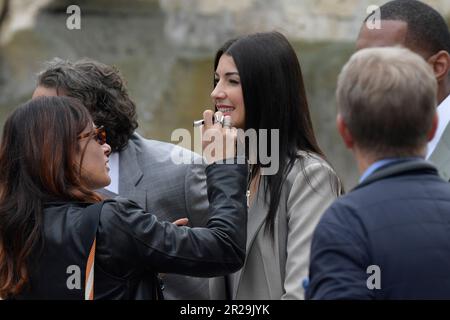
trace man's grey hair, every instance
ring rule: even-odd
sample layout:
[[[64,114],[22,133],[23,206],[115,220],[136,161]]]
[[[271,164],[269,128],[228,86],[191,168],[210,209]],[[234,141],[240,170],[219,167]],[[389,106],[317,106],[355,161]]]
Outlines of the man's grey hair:
[[[355,53],[343,68],[339,76],[336,94],[337,98],[338,110],[352,135],[356,145],[365,152],[377,157],[418,156],[423,154],[423,150],[428,140],[428,134],[432,127],[437,104],[437,82],[432,69],[422,57],[405,48],[394,47],[364,49]]]

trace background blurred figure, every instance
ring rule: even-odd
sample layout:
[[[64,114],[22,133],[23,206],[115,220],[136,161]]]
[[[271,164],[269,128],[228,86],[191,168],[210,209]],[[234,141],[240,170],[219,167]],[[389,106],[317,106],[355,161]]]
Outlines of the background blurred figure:
[[[328,164],[316,141],[310,117],[299,61],[287,39],[278,32],[253,34],[229,41],[217,52],[214,65],[215,88],[211,94],[216,109],[231,117],[233,126],[249,131],[254,131],[259,144],[249,145],[247,156],[257,160],[251,167],[248,188],[248,199],[249,205],[247,251],[245,266],[239,272],[224,278],[211,280],[211,298],[251,299],[300,299],[304,297],[302,282],[308,273],[310,241],[313,231],[322,214],[340,192],[340,182],[333,170]],[[271,174],[263,173],[277,162],[279,163],[277,172]],[[271,163],[262,164],[262,158],[268,152],[273,156]],[[271,134],[278,131],[279,140],[271,143]],[[267,137],[263,137],[263,129],[268,129]]]
[[[159,222],[155,216],[139,207],[136,203],[120,197],[100,202],[101,198],[94,190],[110,183],[108,157],[111,150],[101,127],[95,127],[87,110],[76,99],[65,97],[41,97],[32,100],[15,110],[7,120],[3,131],[0,152],[0,294],[3,298],[34,299],[162,299],[161,290],[156,274],[161,271],[200,276],[215,276],[235,271],[243,265],[245,255],[246,217],[245,191],[247,171],[246,165],[221,165],[211,162],[222,161],[221,157],[211,158],[206,169],[210,205],[208,228],[179,227],[169,222]],[[212,129],[218,134],[218,141],[230,137],[229,131],[216,124]],[[234,158],[234,148],[222,153],[226,159]],[[213,122],[210,114],[204,121]]]
[[[391,46],[402,45],[422,56],[432,67],[438,84],[437,93],[439,124],[434,138],[429,142],[426,157],[436,165],[444,179],[450,180],[450,128],[449,124],[450,120],[450,33],[444,18],[435,10],[422,2],[414,0],[393,0],[380,7],[381,20],[381,29],[369,29],[364,22],[357,41],[357,49],[370,47]]]
[[[38,85],[32,97],[44,96],[65,95],[79,99],[91,114],[96,124],[104,126],[106,130],[107,140],[112,150],[109,160],[111,183],[106,189],[136,202],[143,208],[155,214],[159,219],[172,222],[181,218],[188,217],[191,226],[206,226],[208,205],[203,164],[177,164],[172,161],[172,152],[183,152],[189,158],[198,160],[199,156],[186,150],[168,143],[145,139],[135,132],[137,126],[135,105],[129,96],[123,79],[115,68],[92,60],[81,60],[74,63],[54,58],[38,76]],[[208,299],[208,279],[197,279],[175,275],[164,275],[164,294],[167,299]]]
[[[437,83],[433,70],[422,57],[404,48],[370,48],[356,52],[344,67],[339,77],[337,90],[338,112],[337,121],[339,132],[346,146],[351,149],[358,163],[361,176],[359,185],[347,195],[340,198],[325,212],[314,234],[311,251],[310,282],[307,292],[308,299],[450,299],[450,245],[448,239],[450,219],[450,185],[440,178],[436,169],[431,163],[425,160],[427,142],[432,139],[437,127],[436,104]]]

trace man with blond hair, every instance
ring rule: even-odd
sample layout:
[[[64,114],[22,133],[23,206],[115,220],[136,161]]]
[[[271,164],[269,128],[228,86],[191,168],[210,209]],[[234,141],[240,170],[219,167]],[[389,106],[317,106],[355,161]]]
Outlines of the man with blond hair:
[[[307,291],[307,299],[450,299],[450,245],[449,241],[450,209],[450,185],[438,176],[437,170],[431,163],[424,160],[427,150],[427,142],[433,138],[438,122],[436,114],[436,96],[437,82],[432,69],[420,56],[405,48],[386,47],[363,49],[354,54],[342,70],[338,80],[337,94],[338,110],[337,122],[338,130],[345,144],[353,153],[357,161],[361,176],[359,185],[345,196],[337,200],[324,214],[314,233],[311,250],[310,281]]]

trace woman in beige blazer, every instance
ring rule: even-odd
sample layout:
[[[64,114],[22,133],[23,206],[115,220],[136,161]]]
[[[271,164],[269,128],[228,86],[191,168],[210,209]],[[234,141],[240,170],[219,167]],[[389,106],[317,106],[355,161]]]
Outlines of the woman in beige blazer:
[[[227,277],[215,278],[210,281],[211,299],[304,299],[303,281],[307,282],[311,236],[323,212],[341,192],[340,181],[318,146],[312,126],[299,62],[293,49],[285,37],[277,32],[248,35],[228,41],[216,54],[214,68],[215,88],[211,94],[216,110],[231,116],[233,126],[245,130],[247,136],[252,138],[252,131],[258,140],[249,138],[245,150],[251,167],[247,192],[249,209],[248,214],[247,254],[244,266],[240,271]]]

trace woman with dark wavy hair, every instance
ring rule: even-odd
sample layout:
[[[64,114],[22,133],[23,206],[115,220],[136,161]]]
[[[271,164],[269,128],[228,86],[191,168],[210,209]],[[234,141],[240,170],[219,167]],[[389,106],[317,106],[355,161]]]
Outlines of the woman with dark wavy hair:
[[[111,183],[101,191],[108,194],[114,193],[133,200],[146,210],[152,210],[160,220],[171,221],[188,217],[190,227],[205,227],[208,219],[208,203],[205,173],[205,167],[201,162],[200,156],[188,150],[172,144],[142,137],[136,130],[136,107],[126,88],[126,80],[115,66],[86,58],[72,62],[55,58],[45,63],[46,67],[38,75],[36,88],[32,97],[45,96],[68,96],[76,98],[89,110],[96,124],[105,128],[107,141],[112,150],[109,161]],[[164,276],[165,297],[171,300],[190,299],[199,300],[208,299],[208,281],[204,278],[191,277],[168,274]],[[193,159],[181,164],[173,159],[172,155],[183,153],[183,159]]]
[[[157,276],[158,272],[178,273],[195,276],[212,276],[236,271],[242,265],[245,253],[245,229],[246,225],[245,182],[247,171],[246,165],[221,165],[213,163],[206,168],[210,206],[210,219],[206,228],[179,227],[169,222],[159,222],[154,215],[145,212],[135,203],[123,198],[103,201],[94,190],[109,184],[108,156],[111,151],[103,127],[95,127],[87,109],[74,99],[66,97],[41,97],[32,100],[15,110],[4,125],[0,151],[0,297],[15,299],[159,299],[162,295]],[[210,127],[226,139],[230,137],[230,130],[215,124]],[[205,113],[205,122],[212,124],[212,113]],[[226,150],[225,155],[234,156],[234,150]],[[210,162],[222,159],[211,157]]]
[[[231,117],[233,126],[256,134],[257,140],[252,147],[256,154],[251,153],[252,145],[248,145],[247,154],[251,167],[247,193],[249,206],[247,254],[244,268],[237,273],[223,279],[214,279],[211,283],[211,294],[213,298],[251,299],[304,299],[302,283],[308,274],[310,244],[313,232],[323,212],[341,192],[339,179],[327,161],[315,138],[300,66],[296,53],[286,38],[277,31],[244,36],[228,41],[217,52],[214,63],[214,89],[211,94],[216,109]],[[271,151],[272,161],[266,164],[261,158],[263,149]],[[276,172],[272,172],[271,166],[279,168]],[[268,139],[263,138],[264,131],[268,133]],[[278,138],[274,144],[271,134]]]

